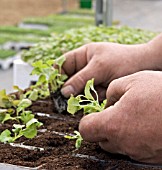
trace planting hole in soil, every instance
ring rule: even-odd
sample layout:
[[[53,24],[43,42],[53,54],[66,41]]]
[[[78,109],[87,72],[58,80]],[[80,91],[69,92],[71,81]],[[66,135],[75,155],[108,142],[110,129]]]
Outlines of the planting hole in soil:
[[[57,91],[53,93],[51,93],[51,97],[54,105],[54,111],[60,113],[66,112],[67,108],[67,100],[61,93],[59,89],[58,91]]]

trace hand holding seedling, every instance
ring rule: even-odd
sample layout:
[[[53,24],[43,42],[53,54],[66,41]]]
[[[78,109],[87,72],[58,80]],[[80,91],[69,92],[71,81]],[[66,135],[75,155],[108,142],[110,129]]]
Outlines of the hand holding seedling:
[[[67,98],[72,94],[76,95],[80,93],[84,88],[87,81],[93,78],[95,79],[95,83],[96,89],[99,94],[99,97],[104,98],[106,93],[106,89],[109,83],[113,80],[120,77],[134,73],[141,70],[150,69],[156,69],[157,61],[153,62],[153,58],[155,61],[155,55],[152,55],[150,44],[132,45],[124,45],[112,43],[93,43],[86,45],[65,54],[66,60],[63,65],[63,69],[66,74],[71,77],[64,85],[64,89],[63,87],[62,92]]]
[[[86,116],[81,120],[79,130],[84,140],[92,142],[99,142],[100,146],[105,150],[109,152],[125,154],[129,156],[133,159],[143,162],[154,163],[162,163],[162,100],[162,95],[158,95],[162,93],[162,73],[157,71],[142,71],[125,77],[114,80],[109,86],[106,94],[108,99],[107,108],[101,112],[95,113],[90,114]]]
[[[162,34],[146,44],[136,45],[122,45],[110,43],[94,43],[86,45],[80,48],[65,54],[66,60],[63,66],[63,70],[70,78],[64,85],[62,92],[67,97],[71,94],[77,95],[83,90],[87,80],[94,78],[96,87],[101,89],[97,91],[102,93],[101,98],[106,91],[106,87],[110,84],[107,91],[108,108],[102,111],[85,116],[81,121],[80,126],[80,130],[82,138],[85,140],[93,142],[99,142],[102,148],[110,152],[125,154],[136,160],[153,163],[162,163],[161,159],[162,155],[162,130],[161,126],[162,118],[162,99],[160,94],[162,90],[162,73],[160,72],[146,71],[135,73],[141,70],[162,70]],[[125,76],[127,77],[120,78],[120,77]]]

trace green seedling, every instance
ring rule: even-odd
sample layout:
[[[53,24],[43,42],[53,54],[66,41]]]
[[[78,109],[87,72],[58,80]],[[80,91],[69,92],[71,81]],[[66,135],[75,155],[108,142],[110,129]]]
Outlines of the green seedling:
[[[102,26],[100,27],[90,26],[88,27],[83,27],[75,29],[68,29],[65,33],[54,35],[49,36],[48,38],[44,38],[38,43],[33,46],[28,50],[24,51],[22,55],[22,59],[26,62],[30,63],[31,64],[37,60],[41,60],[46,61],[50,59],[54,60],[55,59],[67,52],[77,48],[88,43],[95,42],[112,42],[124,44],[136,44],[145,43],[149,41],[158,34],[150,31],[149,31],[133,28],[124,26],[122,27],[116,27],[114,26],[110,27],[106,27]],[[63,27],[65,27],[65,23],[63,23]],[[75,28],[76,26],[76,21],[75,23]],[[68,21],[69,23],[69,18]],[[86,24],[81,24],[84,25]]]
[[[43,124],[34,118],[34,114],[30,111],[26,109],[32,105],[32,101],[36,101],[36,100],[48,97],[51,93],[56,92],[64,83],[65,79],[67,79],[67,75],[61,74],[62,63],[63,64],[65,60],[64,56],[61,57],[55,60],[51,60],[45,61],[40,60],[32,64],[34,68],[31,74],[35,74],[39,76],[39,78],[35,85],[32,86],[25,92],[17,86],[14,86],[14,89],[17,90],[17,96],[13,94],[14,95],[7,95],[5,90],[0,91],[0,123],[5,123],[6,121],[13,120],[17,121],[19,123],[12,126],[14,127],[11,132],[7,129],[3,131],[0,135],[0,141],[3,142],[14,142],[14,141],[22,136],[24,136],[27,138],[33,138],[37,133],[37,127],[39,127]],[[53,67],[54,63],[58,67],[56,68]]]
[[[6,90],[1,90],[0,93],[0,108],[9,108],[14,107],[15,108],[19,102],[19,101],[14,98],[17,98],[13,95],[8,95],[6,94]]]
[[[102,112],[100,111],[104,110],[106,104],[106,100],[105,100],[100,104],[99,102],[98,95],[95,89],[94,88],[94,79],[88,81],[85,87],[84,94],[85,95],[78,95],[77,97],[71,96],[69,100],[68,101],[68,106],[67,111],[73,115],[80,110],[83,109],[83,113],[85,114],[89,114],[95,112]],[[78,149],[80,147],[83,140],[80,133],[78,131],[74,131],[74,133],[77,135],[66,135],[65,138],[72,139],[72,140],[76,140],[75,147]],[[95,97],[93,97],[92,92],[95,94]]]
[[[85,87],[84,94],[85,95],[79,95],[76,97],[75,97],[72,95],[68,101],[68,106],[67,111],[72,114],[74,114],[78,111],[82,109],[83,109],[83,113],[86,114],[92,113],[95,112],[99,112],[103,110],[105,108],[106,100],[105,100],[100,104],[98,99],[98,95],[95,89],[94,88],[94,79],[88,81]],[[95,95],[95,97],[94,98],[92,94],[91,93],[92,91]],[[95,98],[96,96],[96,100]]]
[[[15,121],[20,122],[20,120],[28,119],[28,120],[30,119],[26,117],[30,117],[32,116],[33,118],[33,114],[29,111],[25,111],[25,109],[29,107],[30,105],[31,107],[32,102],[28,99],[23,99],[21,100],[20,100],[16,107],[17,108],[10,108],[0,109],[0,123],[3,123],[9,120],[17,120]]]
[[[50,87],[49,88],[50,92],[54,92],[58,90],[64,83],[64,82],[67,78],[68,77],[64,74],[61,74],[61,69],[63,62],[64,64],[65,58],[66,57],[62,56],[61,57],[55,60],[48,60],[45,62],[44,62],[41,60],[37,61],[31,65],[34,67],[34,68],[31,74],[34,75],[39,75],[39,80],[38,78],[37,84],[38,86],[42,86],[42,85]],[[58,68],[57,69],[53,67],[54,64],[58,66]],[[49,95],[49,90],[48,93]]]
[[[20,124],[13,124],[13,128],[12,131],[11,131],[7,129],[0,133],[0,142],[5,142],[3,143],[9,142],[7,143],[13,142],[17,139],[21,137],[21,136],[25,136],[27,138],[32,138],[36,136],[37,132],[37,128],[41,126],[43,124],[34,118],[34,114],[31,113],[33,112],[26,110],[26,109],[31,106],[32,102],[28,99],[24,99],[16,100],[14,95],[7,95],[4,89],[0,93],[0,103],[1,107],[0,112],[0,123],[5,123],[6,121],[13,120],[17,121]]]
[[[64,137],[68,139],[76,140],[75,145],[76,149],[80,148],[81,144],[83,140],[83,139],[79,132],[78,131],[74,131],[74,134],[76,135],[69,134],[71,135],[65,135]]]
[[[0,136],[0,141],[4,143],[8,142],[9,143],[13,142],[19,138],[23,136],[25,136],[27,138],[34,138],[37,134],[37,127],[39,127],[43,124],[37,120],[38,119],[32,118],[31,120],[26,123],[26,125],[14,124],[13,126],[12,133],[11,131],[7,129],[2,132]]]

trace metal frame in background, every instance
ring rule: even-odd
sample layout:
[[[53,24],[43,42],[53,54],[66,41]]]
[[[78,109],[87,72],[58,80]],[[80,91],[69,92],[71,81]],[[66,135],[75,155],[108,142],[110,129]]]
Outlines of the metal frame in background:
[[[113,0],[95,0],[95,18],[96,24],[97,26],[101,24],[108,26],[111,26],[112,25],[113,11]],[[62,13],[66,13],[67,11],[67,0],[62,0],[62,9],[63,7]]]
[[[95,9],[96,7],[95,16],[96,24],[97,26],[101,24],[108,26],[111,26],[112,25],[113,11],[113,0],[95,0]]]

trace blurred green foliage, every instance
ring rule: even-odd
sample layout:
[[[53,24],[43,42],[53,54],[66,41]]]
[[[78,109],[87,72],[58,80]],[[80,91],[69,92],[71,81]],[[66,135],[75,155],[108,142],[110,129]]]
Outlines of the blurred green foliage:
[[[77,29],[73,29],[65,32],[65,33],[60,34],[46,38],[45,38],[41,41],[33,46],[29,51],[25,51],[22,55],[22,59],[25,61],[29,63],[34,63],[32,62],[42,59],[40,60],[45,60],[54,59],[71,50],[79,47],[85,44],[92,42],[114,42],[124,44],[136,44],[143,43],[147,42],[157,35],[157,33],[152,32],[144,30],[127,27],[126,26],[122,27],[103,27],[88,26],[90,27],[85,27]]]
[[[0,59],[2,59],[2,60],[15,55],[17,53],[13,50],[6,50],[0,49]]]

